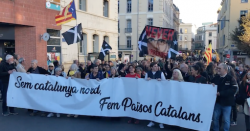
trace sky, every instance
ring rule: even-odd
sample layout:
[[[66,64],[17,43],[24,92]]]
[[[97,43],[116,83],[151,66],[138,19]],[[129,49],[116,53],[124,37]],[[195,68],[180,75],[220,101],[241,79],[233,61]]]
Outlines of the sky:
[[[187,23],[191,23],[196,25],[197,27],[202,26],[202,23],[208,22],[212,22],[217,23],[217,10],[218,10],[220,6],[221,0],[173,0],[174,4],[179,8],[180,12],[180,19],[182,19],[182,22]]]

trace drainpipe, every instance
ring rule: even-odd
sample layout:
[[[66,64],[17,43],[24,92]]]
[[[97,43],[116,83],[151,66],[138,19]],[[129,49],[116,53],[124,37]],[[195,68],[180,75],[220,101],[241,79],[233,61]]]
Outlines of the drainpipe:
[[[136,31],[137,35],[137,42],[139,40],[138,36],[139,24],[139,0],[137,0],[137,33]],[[136,60],[138,60],[138,54],[139,56],[138,49],[138,42],[136,45]]]

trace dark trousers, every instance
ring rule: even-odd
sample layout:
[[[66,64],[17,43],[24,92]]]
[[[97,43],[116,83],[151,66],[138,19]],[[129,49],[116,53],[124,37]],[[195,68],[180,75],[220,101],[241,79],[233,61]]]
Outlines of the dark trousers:
[[[245,119],[246,129],[249,130],[250,130],[250,116],[246,115],[245,114]]]
[[[1,95],[0,99],[4,98],[2,96],[3,89],[2,91],[3,87],[1,80],[0,81],[0,87]]]
[[[7,113],[8,112],[7,101],[7,97],[8,83],[2,83],[3,86],[2,91],[2,96],[3,100],[2,105],[2,111],[3,113]],[[13,107],[9,107],[9,112],[14,112],[14,108]]]
[[[232,107],[231,117],[235,123],[237,120],[237,111],[236,104],[233,106]]]

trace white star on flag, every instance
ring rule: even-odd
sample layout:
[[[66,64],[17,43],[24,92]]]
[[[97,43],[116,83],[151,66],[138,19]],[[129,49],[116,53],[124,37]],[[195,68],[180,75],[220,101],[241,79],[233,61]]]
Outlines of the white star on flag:
[[[177,45],[178,43],[179,42],[175,40],[174,42],[173,40],[174,45]]]

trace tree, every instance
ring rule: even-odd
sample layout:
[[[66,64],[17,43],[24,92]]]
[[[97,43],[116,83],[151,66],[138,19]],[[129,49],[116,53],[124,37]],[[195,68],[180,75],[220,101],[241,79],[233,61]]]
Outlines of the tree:
[[[250,32],[249,34],[249,27],[246,25],[249,24],[250,16],[249,14],[247,17],[244,17],[244,16],[238,21],[240,25],[240,26],[235,28],[235,29],[231,34],[231,38],[234,44],[236,44],[238,49],[244,52],[250,52],[250,45],[248,36],[249,36]],[[247,40],[248,37],[248,41]]]
[[[249,14],[241,18],[242,22],[241,26],[243,27],[243,31],[242,36],[239,36],[239,39],[245,43],[250,44],[250,12]]]

